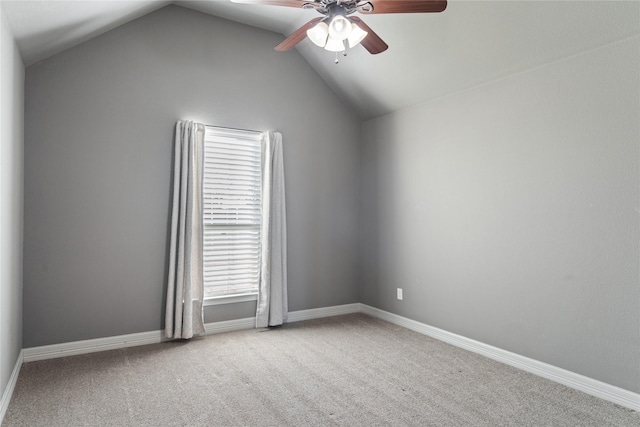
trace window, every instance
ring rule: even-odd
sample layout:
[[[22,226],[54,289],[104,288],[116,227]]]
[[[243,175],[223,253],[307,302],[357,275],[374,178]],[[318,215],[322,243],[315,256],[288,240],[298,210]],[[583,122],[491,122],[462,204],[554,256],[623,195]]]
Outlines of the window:
[[[260,274],[261,228],[261,178],[262,174],[261,155],[261,134],[257,132],[233,130],[207,126],[205,132],[204,151],[203,202],[203,254],[204,292],[205,299],[211,299],[234,296],[239,297],[257,294]]]

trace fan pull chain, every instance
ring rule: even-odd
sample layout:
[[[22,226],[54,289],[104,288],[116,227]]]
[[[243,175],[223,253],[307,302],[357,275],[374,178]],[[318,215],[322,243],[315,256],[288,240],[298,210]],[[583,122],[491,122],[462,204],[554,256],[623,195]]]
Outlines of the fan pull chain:
[[[337,64],[339,63],[338,52],[336,52],[335,55],[336,55],[334,63]],[[343,56],[346,57],[347,55],[347,51],[345,51],[347,50],[343,51]]]

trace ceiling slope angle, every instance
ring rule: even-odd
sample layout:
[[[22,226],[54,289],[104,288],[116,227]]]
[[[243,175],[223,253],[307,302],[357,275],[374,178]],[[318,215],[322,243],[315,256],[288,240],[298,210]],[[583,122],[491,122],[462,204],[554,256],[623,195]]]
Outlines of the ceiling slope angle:
[[[0,6],[9,24],[24,62],[27,66],[88,40],[132,20],[172,3],[171,1],[151,0],[125,0],[119,1],[97,0],[60,1],[34,0],[1,0]]]
[[[445,11],[441,13],[358,14],[390,47],[382,53],[372,56],[362,45],[347,49],[347,57],[334,65],[335,53],[320,49],[306,38],[296,45],[296,49],[344,102],[352,106],[364,120],[438,98],[640,34],[640,2],[618,1],[490,1],[449,1]],[[68,1],[2,0],[0,6],[15,37],[26,66],[85,41],[120,25],[171,3],[241,23],[283,34],[283,40],[303,25],[319,15],[315,10],[254,4],[239,4],[226,0],[191,1],[131,0],[114,1],[102,0]],[[274,51],[273,55],[290,55],[295,53]]]
[[[403,14],[366,16],[367,22],[391,47],[380,55],[369,55],[361,46],[348,50],[348,56],[337,65],[332,62],[333,54],[318,48],[308,41],[304,41],[296,47],[300,52],[335,92],[358,111],[362,119],[368,119],[449,95],[583,52],[640,34],[640,2],[581,1],[577,2],[556,1],[536,2],[486,1],[450,1],[445,12],[438,14]]]

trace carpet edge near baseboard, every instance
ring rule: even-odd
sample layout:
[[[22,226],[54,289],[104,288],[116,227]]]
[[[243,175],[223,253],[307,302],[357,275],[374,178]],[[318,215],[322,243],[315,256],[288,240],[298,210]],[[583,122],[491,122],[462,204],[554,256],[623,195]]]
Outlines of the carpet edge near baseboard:
[[[288,313],[288,322],[294,322],[332,316],[356,313],[363,313],[414,331],[539,376],[636,411],[640,411],[640,394],[542,362],[495,347],[392,313],[361,303],[349,304],[296,311]],[[24,362],[41,360],[162,342],[166,340],[162,331],[146,332],[22,349],[18,366],[13,372],[19,372],[19,366]],[[246,318],[205,324],[207,335],[255,328],[255,318]],[[16,373],[13,386],[9,384],[4,391],[1,409],[6,410],[17,379]],[[5,412],[0,412],[1,417]]]
[[[447,343],[536,375],[585,393],[640,412],[640,394],[570,371],[514,353],[477,341],[404,317],[361,303],[361,312]]]
[[[0,426],[3,421],[16,385],[20,370],[23,363],[24,355],[24,350],[21,350],[16,361],[10,377],[0,399]]]
[[[143,345],[159,343],[167,340],[164,336],[164,332],[160,330],[93,339],[33,347],[23,349],[24,355],[24,362],[29,362],[76,355]],[[361,303],[340,305],[288,312],[288,322],[292,322],[361,312]],[[255,328],[255,317],[213,322],[205,324],[205,334],[215,334]]]

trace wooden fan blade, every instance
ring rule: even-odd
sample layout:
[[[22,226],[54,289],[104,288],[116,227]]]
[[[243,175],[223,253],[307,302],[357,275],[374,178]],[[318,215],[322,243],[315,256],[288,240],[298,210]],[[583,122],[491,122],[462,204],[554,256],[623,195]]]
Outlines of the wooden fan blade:
[[[363,3],[370,2],[374,9],[368,13],[375,14],[404,13],[436,13],[444,11],[447,6],[447,0],[364,0]]]
[[[298,8],[302,8],[304,4],[312,3],[316,0],[230,0],[234,3],[251,4],[269,5],[278,6],[282,6]]]
[[[298,29],[278,45],[275,48],[275,50],[280,51],[287,51],[291,49],[304,39],[307,35],[306,32],[324,18],[323,17],[319,17],[313,19]]]
[[[367,50],[372,54],[377,54],[383,52],[388,49],[389,46],[363,21],[359,18],[352,15],[349,19],[353,22],[357,24],[362,30],[368,33],[366,37],[362,40],[360,44]]]

